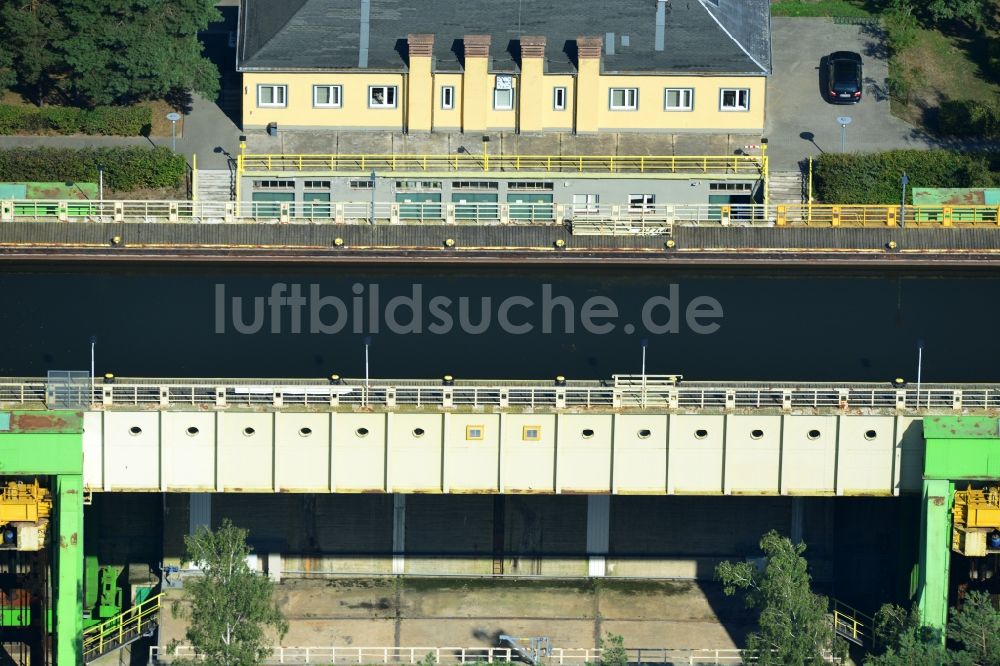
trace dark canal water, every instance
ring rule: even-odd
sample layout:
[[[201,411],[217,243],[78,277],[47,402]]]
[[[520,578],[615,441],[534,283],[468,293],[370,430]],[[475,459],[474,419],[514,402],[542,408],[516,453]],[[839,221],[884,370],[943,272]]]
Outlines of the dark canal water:
[[[648,339],[647,372],[682,374],[693,380],[888,381],[897,376],[915,379],[918,339],[925,342],[923,377],[925,382],[1000,381],[999,278],[991,274],[962,274],[944,278],[926,274],[845,276],[796,270],[765,272],[674,271],[662,269],[411,268],[134,268],[7,269],[0,272],[4,316],[0,344],[0,375],[39,376],[52,369],[89,369],[89,336],[97,335],[97,370],[122,376],[287,377],[364,376],[364,339],[370,336],[371,377],[550,378],[561,373],[570,378],[606,378],[615,373],[640,372],[641,339]],[[294,295],[293,284],[303,299],[297,307],[267,297]],[[393,297],[413,295],[419,284],[416,308]],[[391,332],[394,321],[412,332]],[[572,333],[564,318],[572,309]],[[697,317],[685,316],[693,302]]]

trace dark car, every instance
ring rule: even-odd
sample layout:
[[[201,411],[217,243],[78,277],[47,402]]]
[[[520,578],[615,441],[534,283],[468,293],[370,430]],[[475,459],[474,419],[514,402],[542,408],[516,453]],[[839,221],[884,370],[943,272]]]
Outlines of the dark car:
[[[863,68],[862,58],[859,54],[847,51],[839,51],[829,55],[827,59],[827,84],[826,96],[828,102],[836,104],[854,104],[859,102],[862,96]]]

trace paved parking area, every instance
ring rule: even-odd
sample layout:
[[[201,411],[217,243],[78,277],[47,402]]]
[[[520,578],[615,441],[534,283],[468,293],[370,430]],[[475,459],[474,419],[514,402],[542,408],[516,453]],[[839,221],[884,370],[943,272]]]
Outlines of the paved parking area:
[[[920,130],[890,114],[887,86],[888,67],[883,41],[879,29],[866,26],[837,24],[828,19],[776,17],[772,19],[773,73],[769,81],[767,105],[767,130],[773,169],[792,169],[799,160],[824,152],[839,152],[841,148],[841,127],[837,120],[840,115],[853,118],[846,132],[846,151],[870,151],[903,148],[928,148]],[[838,49],[859,52],[864,60],[864,97],[857,105],[833,105],[824,100],[820,85],[820,64],[822,57]]]

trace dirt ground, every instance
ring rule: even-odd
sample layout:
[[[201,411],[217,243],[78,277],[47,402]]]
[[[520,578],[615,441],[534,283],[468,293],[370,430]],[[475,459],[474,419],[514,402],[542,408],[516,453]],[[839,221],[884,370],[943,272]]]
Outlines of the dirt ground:
[[[574,580],[518,580],[407,578],[319,580],[287,580],[276,587],[276,597],[291,625],[280,645],[300,647],[327,646],[378,647],[494,647],[501,632],[518,637],[549,636],[554,647],[569,648],[595,647],[600,636],[610,632],[623,635],[627,647],[684,649],[741,647],[750,619],[739,598],[725,598],[717,584],[688,581]],[[160,646],[183,640],[183,621],[175,618],[165,609],[161,625]],[[169,592],[175,598],[182,598],[181,590]]]

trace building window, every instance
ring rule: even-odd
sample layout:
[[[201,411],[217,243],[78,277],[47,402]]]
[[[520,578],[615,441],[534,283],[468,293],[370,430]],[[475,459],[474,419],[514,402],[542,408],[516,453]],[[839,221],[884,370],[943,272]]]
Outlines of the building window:
[[[553,89],[553,110],[562,111],[566,110],[567,98],[567,89],[564,87],[557,87]]]
[[[416,190],[441,189],[442,184],[441,181],[426,181],[404,180],[395,181],[395,187],[399,190]]]
[[[396,108],[396,96],[397,88],[394,86],[369,86],[369,108]]]
[[[725,111],[749,111],[749,103],[750,89],[720,89],[720,110]]]
[[[287,86],[283,85],[271,85],[263,84],[258,86],[258,107],[286,107],[286,100]]]
[[[655,194],[631,194],[628,196],[629,212],[652,212],[655,202]]]
[[[370,180],[350,180],[349,185],[350,189],[370,190],[374,188],[374,181]]]
[[[599,212],[599,194],[573,194],[573,209],[575,213],[595,213]]]
[[[664,109],[668,111],[689,111],[693,109],[693,89],[687,88],[676,89],[672,88],[666,88],[665,93]]]
[[[529,426],[524,426],[522,430],[522,441],[540,441],[541,426],[533,425]]]
[[[751,192],[753,188],[753,183],[714,182],[716,183],[709,183],[709,191],[744,192]]]
[[[638,106],[638,88],[610,88],[610,110],[621,110],[626,111],[637,110]]]
[[[484,426],[480,425],[470,425],[466,427],[466,441],[480,441],[484,439]]]
[[[455,97],[455,90],[453,86],[445,86],[441,88],[441,108],[444,110],[450,110],[454,109]]]
[[[313,88],[313,103],[314,107],[331,108],[340,108],[342,105],[342,87],[339,85],[315,85]]]
[[[553,183],[545,181],[512,181],[508,183],[508,190],[513,190],[548,191],[554,189]]]
[[[294,189],[294,180],[253,180],[253,186],[258,189]]]
[[[487,189],[491,189],[495,190],[499,188],[499,183],[496,181],[454,181],[452,184],[452,189],[472,190]]]
[[[304,183],[304,189],[310,190],[323,189],[323,190],[330,189],[331,181],[319,180],[305,180]]]
[[[513,107],[513,89],[498,89],[500,88],[494,90],[494,110],[511,110]]]

